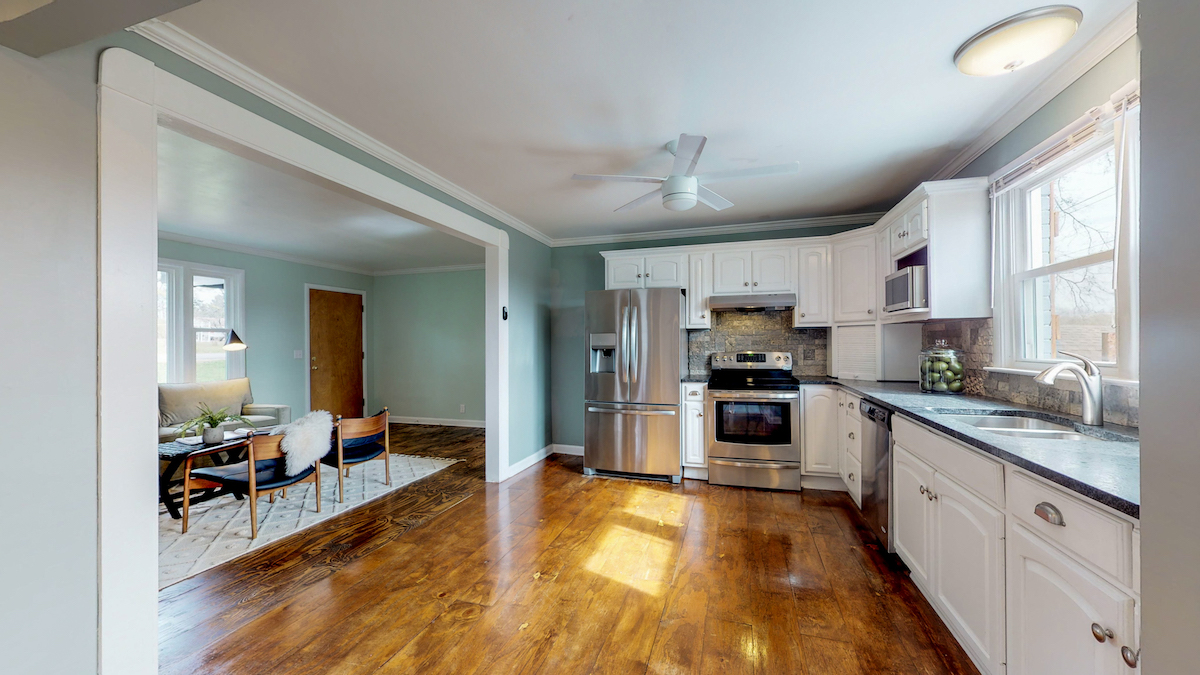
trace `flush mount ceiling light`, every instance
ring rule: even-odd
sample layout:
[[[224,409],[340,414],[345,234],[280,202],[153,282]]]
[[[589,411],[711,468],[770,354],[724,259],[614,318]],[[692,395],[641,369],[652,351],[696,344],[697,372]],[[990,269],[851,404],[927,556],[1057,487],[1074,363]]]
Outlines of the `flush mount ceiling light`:
[[[954,62],[961,72],[974,76],[992,76],[1014,71],[1042,60],[1066,44],[1076,32],[1083,18],[1082,12],[1073,6],[1056,5],[1029,10],[1003,20],[983,30],[965,42],[954,55]]]

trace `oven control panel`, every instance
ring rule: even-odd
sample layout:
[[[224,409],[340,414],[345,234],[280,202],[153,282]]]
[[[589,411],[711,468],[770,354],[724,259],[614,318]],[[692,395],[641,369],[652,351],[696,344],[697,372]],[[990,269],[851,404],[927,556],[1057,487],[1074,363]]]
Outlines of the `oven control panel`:
[[[792,370],[792,355],[788,352],[720,352],[712,354],[712,369],[717,370],[731,369],[750,370]]]

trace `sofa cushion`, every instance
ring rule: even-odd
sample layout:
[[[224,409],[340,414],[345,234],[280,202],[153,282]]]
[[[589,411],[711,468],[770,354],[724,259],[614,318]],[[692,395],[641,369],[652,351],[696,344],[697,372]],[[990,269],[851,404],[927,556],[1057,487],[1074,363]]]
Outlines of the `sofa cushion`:
[[[240,414],[243,405],[253,403],[248,377],[229,380],[203,383],[183,383],[159,384],[160,426],[174,426],[201,415],[200,404],[204,403],[214,411],[228,406],[229,414]]]

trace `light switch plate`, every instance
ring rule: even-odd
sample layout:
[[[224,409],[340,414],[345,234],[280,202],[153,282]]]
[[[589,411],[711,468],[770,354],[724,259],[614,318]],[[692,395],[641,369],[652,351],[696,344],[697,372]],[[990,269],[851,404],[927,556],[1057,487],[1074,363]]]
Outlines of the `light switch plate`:
[[[295,350],[294,353],[294,358],[297,359],[303,359],[303,350]]]

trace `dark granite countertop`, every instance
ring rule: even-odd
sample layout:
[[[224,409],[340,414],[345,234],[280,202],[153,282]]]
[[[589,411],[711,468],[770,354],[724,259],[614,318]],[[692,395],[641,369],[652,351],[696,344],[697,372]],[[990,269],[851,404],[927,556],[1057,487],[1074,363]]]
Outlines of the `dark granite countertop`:
[[[691,375],[680,378],[682,383],[698,383],[707,384],[709,377],[701,375],[696,376]]]
[[[1102,427],[1083,427],[1078,417],[1047,412],[1034,408],[980,397],[922,393],[915,383],[889,383],[824,380],[801,381],[806,384],[836,384],[894,412],[953,437],[974,448],[1015,465],[1088,498],[1135,518],[1140,518],[1140,448],[1137,428],[1106,424]],[[992,433],[946,417],[948,413],[992,410],[1022,410],[1035,412],[1040,418],[1069,423],[1082,433],[1102,437],[1095,440],[1024,439]],[[1104,436],[1115,440],[1102,440]]]

